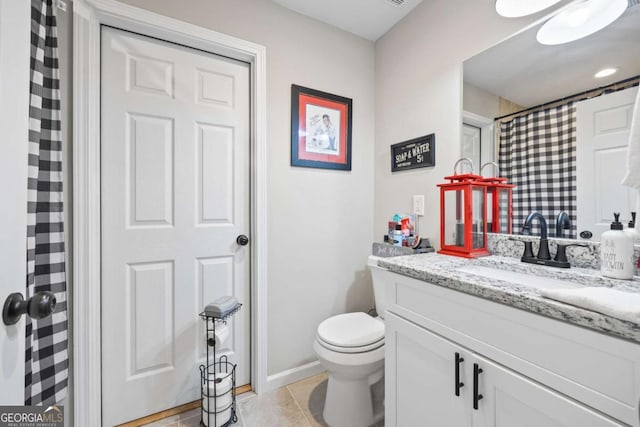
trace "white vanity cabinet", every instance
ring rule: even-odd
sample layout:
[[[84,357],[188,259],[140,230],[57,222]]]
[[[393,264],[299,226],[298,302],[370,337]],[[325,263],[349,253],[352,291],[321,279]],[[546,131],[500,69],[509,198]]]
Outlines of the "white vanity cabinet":
[[[391,285],[387,290],[390,301],[386,317],[385,388],[385,425],[389,427],[433,426],[438,427],[556,427],[639,426],[640,374],[640,345],[449,289],[389,272]],[[456,396],[456,384],[460,384],[459,392]],[[459,378],[456,382],[456,366]]]
[[[406,426],[431,425],[441,427],[459,427],[469,425],[469,413],[463,400],[454,394],[454,353],[460,351],[460,347],[388,312],[385,321],[385,426]]]
[[[622,424],[607,418],[590,409],[498,364],[410,322],[392,314],[387,315],[387,371],[386,426],[413,426],[462,427],[466,426],[483,427],[499,427],[606,426],[621,426]],[[458,371],[458,382],[456,382],[456,366]]]

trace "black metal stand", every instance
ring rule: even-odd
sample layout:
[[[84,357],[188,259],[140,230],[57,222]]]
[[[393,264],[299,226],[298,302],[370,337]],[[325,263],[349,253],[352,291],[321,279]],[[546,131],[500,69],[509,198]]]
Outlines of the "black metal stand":
[[[216,323],[226,324],[226,320],[240,309],[243,304],[238,304],[235,308],[223,317],[215,317],[200,313],[200,317],[205,321],[206,327],[206,360],[204,365],[200,365],[201,381],[201,418],[200,425],[207,427],[226,427],[237,422],[236,399],[235,390],[236,380],[235,376],[236,364],[229,362],[226,355],[216,358],[216,348],[214,339]]]

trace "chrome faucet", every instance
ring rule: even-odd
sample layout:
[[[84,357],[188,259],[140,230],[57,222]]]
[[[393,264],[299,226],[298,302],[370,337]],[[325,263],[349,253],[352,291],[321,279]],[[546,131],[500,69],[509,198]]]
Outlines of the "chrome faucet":
[[[550,260],[551,258],[549,251],[548,242],[548,233],[547,224],[546,220],[543,215],[538,212],[533,212],[528,215],[525,221],[523,226],[522,233],[526,235],[531,235],[531,227],[533,220],[537,218],[541,227],[540,238],[541,236],[538,254],[535,258],[538,260]],[[523,256],[522,262],[529,262],[536,261],[532,260],[526,261]]]
[[[555,232],[555,238],[563,238],[563,229],[571,229],[571,220],[568,214],[564,210],[558,214],[556,221]]]

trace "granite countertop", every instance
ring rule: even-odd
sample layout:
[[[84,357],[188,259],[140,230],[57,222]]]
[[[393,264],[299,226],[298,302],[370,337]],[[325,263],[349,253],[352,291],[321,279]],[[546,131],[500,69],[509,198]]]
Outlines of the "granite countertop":
[[[542,297],[536,287],[485,277],[469,272],[461,271],[460,268],[474,269],[466,266],[489,267],[505,271],[532,275],[538,277],[560,280],[583,286],[599,286],[608,287],[627,292],[640,293],[640,278],[636,277],[632,280],[620,280],[603,277],[598,270],[579,268],[562,269],[523,263],[519,259],[501,256],[491,256],[474,259],[470,259],[431,253],[378,259],[378,265],[396,273],[476,296],[499,303],[556,319],[611,335],[640,343],[640,325],[603,314]]]

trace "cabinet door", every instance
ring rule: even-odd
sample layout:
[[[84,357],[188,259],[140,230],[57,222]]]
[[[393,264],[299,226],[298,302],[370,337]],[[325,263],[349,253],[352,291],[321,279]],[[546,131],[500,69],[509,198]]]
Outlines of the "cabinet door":
[[[467,375],[469,380],[469,404],[473,408],[474,363],[483,371],[478,376],[478,393],[482,395],[482,399],[478,403],[478,410],[472,410],[472,427],[585,427],[624,426],[564,396],[480,356],[474,355],[469,358]]]
[[[390,427],[422,426],[427,427],[462,427],[470,425],[470,411],[463,403],[465,399],[469,400],[471,383],[469,377],[465,378],[464,372],[468,357],[458,347],[434,334],[392,314],[387,312],[385,343],[386,348],[385,359],[385,376],[386,396],[385,426]],[[460,396],[455,395],[455,355],[457,351],[465,360],[460,363],[460,381],[465,384],[460,390]]]

